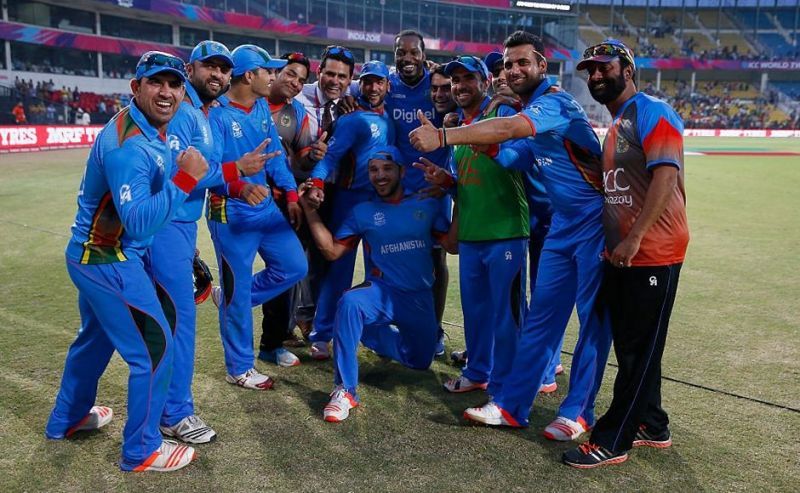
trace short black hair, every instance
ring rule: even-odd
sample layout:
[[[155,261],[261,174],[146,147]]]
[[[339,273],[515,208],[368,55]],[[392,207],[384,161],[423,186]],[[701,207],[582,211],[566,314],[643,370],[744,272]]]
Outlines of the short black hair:
[[[509,35],[503,43],[504,48],[509,48],[524,45],[532,45],[535,51],[539,53],[544,57],[544,45],[542,39],[536,35],[526,31],[518,30]]]
[[[352,54],[347,48],[336,45],[329,45],[325,50],[322,55],[319,67],[320,70],[323,70],[328,59],[341,62],[345,64],[349,67],[350,76],[352,77],[354,73],[355,63],[354,58],[347,57],[344,53],[344,51],[350,52]],[[334,52],[330,53],[332,49]]]
[[[423,35],[419,32],[415,30],[411,29],[401,30],[395,37],[394,46],[396,50],[400,38],[406,36],[416,36],[420,41],[420,47],[423,52],[425,51],[425,47]]]
[[[439,75],[449,79],[450,75],[446,74],[444,70],[446,64],[438,64],[434,70],[430,71],[430,76],[432,80],[433,75]]]

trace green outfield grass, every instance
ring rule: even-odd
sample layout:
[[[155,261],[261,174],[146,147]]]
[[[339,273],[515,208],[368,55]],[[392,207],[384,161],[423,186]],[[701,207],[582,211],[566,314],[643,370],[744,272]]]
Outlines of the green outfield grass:
[[[663,381],[664,406],[671,413],[674,447],[666,450],[635,450],[626,464],[584,473],[559,464],[560,455],[569,445],[550,443],[540,436],[541,429],[553,418],[568,381],[560,376],[557,395],[537,400],[529,430],[500,430],[465,425],[460,416],[465,407],[483,403],[483,395],[446,395],[440,384],[459,370],[448,363],[436,362],[428,372],[411,371],[362,351],[362,405],[347,422],[335,425],[321,421],[321,412],[333,383],[330,362],[311,362],[305,350],[298,350],[304,365],[286,370],[258,362],[257,366],[277,379],[276,390],[264,394],[227,385],[214,308],[210,302],[198,308],[197,362],[194,388],[198,413],[219,432],[218,442],[199,446],[199,461],[180,472],[169,474],[122,474],[117,467],[125,415],[127,368],[116,355],[100,383],[98,402],[113,407],[116,415],[109,427],[65,442],[46,442],[42,431],[57,389],[66,352],[79,324],[75,290],[65,272],[63,252],[75,210],[75,196],[87,151],[78,150],[0,156],[0,324],[0,491],[323,491],[796,491],[800,480],[800,414],[670,381]],[[692,239],[673,314],[663,368],[665,376],[800,409],[800,255],[800,206],[794,186],[800,182],[800,162],[797,157],[731,157],[689,156],[685,167]],[[696,139],[687,139],[686,150],[762,149],[800,151],[798,139]],[[463,347],[456,258],[451,256],[451,284],[447,312],[448,351]],[[609,366],[597,404],[600,413],[609,405],[615,369]],[[206,228],[201,225],[199,246],[206,260],[214,260]],[[576,325],[571,322],[564,348],[570,352],[575,341]],[[570,358],[564,354],[563,361],[569,372]]]

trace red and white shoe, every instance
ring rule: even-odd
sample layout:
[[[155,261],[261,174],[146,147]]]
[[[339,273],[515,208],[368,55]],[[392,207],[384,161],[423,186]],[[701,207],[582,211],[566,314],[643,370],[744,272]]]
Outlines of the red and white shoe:
[[[587,425],[584,419],[580,417],[575,421],[559,416],[546,427],[543,432],[543,436],[549,440],[560,441],[571,441],[577,439],[583,434],[591,430],[591,427]]]
[[[350,410],[356,408],[359,404],[353,395],[341,387],[338,387],[330,394],[331,398],[329,402],[325,407],[323,413],[324,420],[328,422],[340,422],[348,418]]]
[[[310,353],[311,357],[315,360],[320,361],[326,360],[330,358],[330,351],[328,343],[324,342],[314,342],[311,346]]]
[[[463,375],[456,378],[452,378],[443,384],[444,388],[449,392],[454,393],[461,393],[479,390],[486,390],[488,383],[481,383],[473,382]]]
[[[68,429],[64,436],[68,437],[79,431],[88,431],[98,429],[110,423],[113,417],[113,411],[110,407],[102,406],[93,406],[85,417],[75,425]]]
[[[169,472],[178,470],[190,464],[196,457],[196,453],[195,449],[189,446],[180,444],[171,440],[163,440],[161,446],[141,464],[132,470],[136,472]]]
[[[550,394],[556,392],[558,388],[558,386],[556,382],[551,383],[547,384],[542,384],[539,389],[539,393],[542,394]]]
[[[265,391],[271,389],[274,385],[274,381],[268,376],[260,373],[255,368],[251,368],[246,372],[240,375],[226,375],[226,382],[248,389]]]
[[[463,416],[467,420],[492,426],[504,426],[516,428],[523,428],[512,415],[492,401],[490,401],[482,407],[469,408],[464,411]]]
[[[556,376],[564,374],[564,368],[562,364],[559,364],[556,366],[555,373]]]

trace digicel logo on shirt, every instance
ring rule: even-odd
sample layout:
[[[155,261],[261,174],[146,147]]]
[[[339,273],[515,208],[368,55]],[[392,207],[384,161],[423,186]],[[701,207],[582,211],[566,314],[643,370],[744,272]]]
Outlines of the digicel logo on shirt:
[[[392,114],[393,120],[398,121],[403,121],[410,124],[417,121],[416,111],[401,109],[403,108],[394,108]],[[423,114],[430,120],[434,119],[433,111],[427,111]]]

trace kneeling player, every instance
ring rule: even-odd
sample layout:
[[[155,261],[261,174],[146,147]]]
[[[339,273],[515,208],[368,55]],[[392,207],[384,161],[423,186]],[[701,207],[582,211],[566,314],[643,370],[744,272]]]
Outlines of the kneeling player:
[[[431,288],[433,284],[433,267],[430,251],[434,237],[450,253],[456,253],[455,226],[448,233],[448,222],[442,213],[438,201],[404,194],[401,180],[404,171],[397,148],[386,146],[373,151],[368,164],[369,179],[377,195],[373,200],[360,203],[354,208],[334,236],[322,223],[317,213],[305,199],[301,199],[312,235],[326,260],[334,260],[344,255],[358,244],[358,240],[363,236],[369,269],[363,283],[347,291],[338,302],[334,325],[335,387],[323,414],[326,421],[338,422],[347,418],[351,409],[357,406],[358,361],[357,354],[359,341],[382,356],[389,357],[413,369],[428,369],[434,357],[438,327]]]

